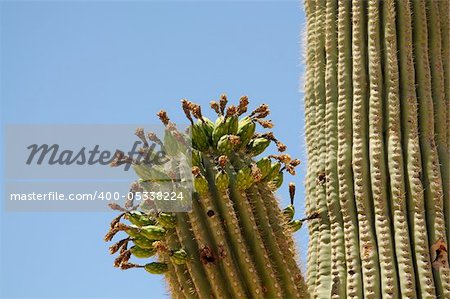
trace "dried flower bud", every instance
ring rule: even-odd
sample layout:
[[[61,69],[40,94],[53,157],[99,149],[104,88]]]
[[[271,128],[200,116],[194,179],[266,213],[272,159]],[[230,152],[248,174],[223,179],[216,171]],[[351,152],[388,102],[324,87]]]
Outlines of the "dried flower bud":
[[[223,167],[221,168],[225,167],[225,166],[227,163],[229,159],[228,158],[226,155],[223,155],[218,158],[218,162],[219,166]]]
[[[294,183],[292,182],[290,182],[289,185],[289,193],[290,197],[291,205],[293,205],[295,194],[296,188]]]
[[[166,126],[168,125],[170,120],[168,116],[166,111],[162,110],[160,110],[157,114],[157,115],[163,124]]]
[[[220,97],[219,103],[220,107],[220,111],[223,116],[225,113],[225,108],[228,102],[227,97],[225,94],[222,94]]]
[[[220,104],[215,101],[211,101],[210,104],[211,109],[213,109],[218,115],[222,115],[221,114],[219,105]]]
[[[249,101],[247,96],[242,96],[239,100],[239,104],[237,109],[237,113],[239,116],[247,112]]]

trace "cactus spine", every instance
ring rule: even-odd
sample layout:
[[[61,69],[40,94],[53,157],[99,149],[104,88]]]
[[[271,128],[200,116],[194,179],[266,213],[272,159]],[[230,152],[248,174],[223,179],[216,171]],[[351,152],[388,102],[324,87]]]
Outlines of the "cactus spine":
[[[245,117],[238,118],[247,111],[248,100],[245,96],[241,98],[238,106],[227,106],[227,97],[222,95],[219,102],[212,102],[211,107],[219,115],[215,123],[203,117],[200,106],[186,100],[182,101],[183,110],[191,124],[192,149],[188,144],[189,137],[177,129],[163,110],[158,115],[166,128],[164,140],[160,140],[152,132],[146,136],[141,128],[135,133],[144,143],[143,153],[149,146],[149,141],[159,144],[166,152],[170,160],[178,155],[192,155],[192,173],[195,190],[192,197],[192,211],[183,213],[161,212],[156,205],[149,211],[143,208],[144,203],[135,206],[133,202],[127,201],[125,209],[116,204],[111,207],[122,212],[112,223],[105,240],[109,241],[121,230],[130,236],[111,246],[111,253],[119,252],[114,265],[122,269],[141,268],[152,274],[165,274],[173,298],[309,298],[307,288],[297,262],[294,242],[292,234],[299,229],[304,221],[317,217],[316,215],[297,220],[293,219],[295,212],[293,204],[295,186],[290,183],[291,204],[283,213],[273,192],[281,185],[285,172],[295,175],[295,168],[300,162],[286,154],[272,155],[262,158],[254,157],[265,152],[270,143],[274,142],[281,153],[287,148],[271,132],[259,134],[255,132],[255,125],[259,124],[266,129],[274,125],[264,118],[270,113],[267,105],[261,105]],[[163,170],[159,165],[151,165],[145,160],[132,159],[120,153],[111,165],[116,166],[131,162],[141,180],[132,184],[132,192],[151,191],[157,189],[159,183],[151,177],[156,174],[168,181],[177,175]],[[132,258],[154,259],[142,265],[130,262]],[[129,221],[132,226],[120,222],[122,217]],[[176,171],[183,168],[177,164],[171,171]],[[128,243],[135,243],[129,250]]]
[[[307,62],[305,106],[306,137],[309,161],[308,166],[306,210],[311,213],[316,209],[320,217],[309,222],[310,243],[308,253],[307,286],[314,298],[450,298],[449,243],[450,228],[449,167],[449,1],[415,0],[386,1],[304,0],[307,19]]]

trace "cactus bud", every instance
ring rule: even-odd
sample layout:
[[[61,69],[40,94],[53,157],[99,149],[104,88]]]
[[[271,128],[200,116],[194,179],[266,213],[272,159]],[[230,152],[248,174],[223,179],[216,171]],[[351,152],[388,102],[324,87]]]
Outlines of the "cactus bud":
[[[165,235],[166,231],[164,228],[157,226],[152,225],[148,225],[141,228],[141,234],[145,237],[151,240],[161,240]]]
[[[147,226],[148,225],[152,225],[156,224],[156,222],[153,218],[138,211],[131,211],[126,213],[124,218],[131,222],[133,224],[139,227]]]
[[[230,106],[229,108],[228,106],[227,113],[225,122],[227,129],[227,133],[230,134],[234,135],[237,134],[239,122],[238,116],[236,115],[237,111],[237,108],[234,106]]]
[[[176,225],[176,218],[173,214],[169,213],[160,213],[157,218],[158,224],[167,229],[174,228]]]
[[[302,220],[293,220],[288,223],[288,224],[292,231],[295,232],[299,230],[302,226],[303,222]]]
[[[228,155],[232,153],[233,149],[233,145],[229,137],[231,135],[223,135],[219,140],[217,144],[217,149],[220,154],[224,154]]]
[[[137,236],[133,238],[133,240],[134,244],[139,247],[145,249],[153,249],[153,244],[154,240],[147,239],[146,237],[142,236]]]
[[[270,144],[270,140],[269,140],[265,138],[259,138],[252,139],[248,145],[249,154],[252,156],[256,156],[262,153]]]
[[[208,181],[206,179],[201,173],[199,168],[197,167],[193,167],[192,170],[192,172],[194,176],[194,187],[197,192],[201,195],[207,194],[209,189]]]
[[[269,158],[265,157],[261,159],[256,163],[261,172],[261,179],[263,179],[270,173],[271,169],[271,161]]]
[[[276,188],[280,188],[283,182],[283,172],[279,172],[278,174],[272,181],[274,184]]]
[[[213,145],[216,145],[219,140],[223,135],[227,134],[228,130],[227,124],[225,123],[225,119],[223,116],[219,116],[221,117],[218,117],[215,123],[214,128],[212,134],[212,139]]]
[[[249,117],[245,117],[239,121],[237,134],[240,138],[242,146],[246,146],[248,144],[252,137],[255,133],[256,126],[253,120]]]
[[[223,170],[222,170],[218,172],[215,177],[215,182],[216,186],[219,191],[223,191],[227,189],[229,185],[229,177],[227,173]]]
[[[246,166],[244,167],[238,171],[236,178],[236,187],[240,190],[245,190],[247,189],[253,184],[254,180],[251,169],[248,167]]]
[[[278,176],[278,174],[280,171],[281,167],[281,163],[277,162],[271,164],[271,168],[269,173],[266,177],[265,180],[270,181],[274,179]]]
[[[151,262],[153,263],[146,264],[144,267],[144,269],[148,272],[152,274],[163,274],[167,272],[168,270],[168,265],[165,263],[155,262]]]
[[[134,246],[130,248],[130,251],[132,255],[138,258],[149,258],[155,255],[156,254],[156,250],[152,248],[153,249],[147,249],[141,248],[137,246]]]
[[[186,251],[183,249],[179,249],[181,250],[172,251],[170,254],[170,258],[173,263],[179,265],[184,264],[186,263],[188,259],[188,255]]]

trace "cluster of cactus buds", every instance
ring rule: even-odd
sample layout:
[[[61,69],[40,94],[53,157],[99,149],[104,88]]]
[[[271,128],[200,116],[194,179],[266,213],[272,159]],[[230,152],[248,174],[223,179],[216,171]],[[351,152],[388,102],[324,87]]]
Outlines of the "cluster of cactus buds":
[[[122,269],[143,268],[149,273],[165,275],[174,297],[185,298],[292,298],[306,298],[306,287],[296,260],[295,248],[292,234],[299,229],[305,219],[293,220],[294,214],[293,201],[295,188],[292,184],[291,206],[281,211],[274,193],[282,185],[285,172],[293,176],[300,161],[285,154],[286,146],[270,132],[256,133],[257,125],[267,130],[273,127],[272,121],[265,119],[270,113],[269,106],[262,104],[246,116],[249,102],[247,96],[240,97],[238,105],[228,105],[228,98],[223,94],[218,101],[211,102],[211,107],[217,115],[217,119],[213,121],[205,117],[200,106],[187,100],[182,100],[182,108],[191,126],[181,133],[170,120],[166,112],[161,111],[157,114],[166,129],[163,138],[159,139],[155,134],[137,130],[135,135],[144,143],[143,154],[151,141],[166,151],[169,166],[178,155],[190,155],[192,166],[189,170],[179,167],[165,168],[145,160],[139,161],[119,153],[113,166],[131,163],[140,180],[132,186],[132,190],[146,190],[152,188],[162,180],[175,183],[180,176],[179,171],[189,172],[192,176],[194,190],[192,198],[192,210],[188,212],[168,213],[159,207],[145,202],[137,206],[127,203],[126,208],[113,207],[123,213],[114,219],[105,240],[110,241],[119,230],[129,236],[110,247],[111,254],[120,253],[113,264]],[[275,144],[280,153],[262,156],[271,143]],[[157,259],[142,265],[129,262],[130,258]],[[153,209],[144,209],[142,205],[150,205]],[[129,224],[121,223],[122,219],[127,220]],[[134,244],[128,249],[128,243]]]
[[[154,274],[163,274],[169,270],[168,262],[178,265],[185,264],[189,257],[184,248],[170,248],[165,242],[167,231],[174,228],[176,224],[176,217],[171,213],[167,213],[163,212],[147,214],[136,210],[137,206],[128,210],[119,206],[118,204],[110,204],[111,208],[123,212],[111,222],[109,231],[105,236],[105,241],[111,241],[116,234],[122,231],[128,236],[109,247],[111,255],[120,252],[113,265],[122,269],[139,268],[143,268],[148,272]],[[128,262],[132,256],[139,259],[148,259],[158,255],[160,261],[150,262],[144,265],[140,265]],[[127,220],[129,224],[120,222],[121,218]],[[130,242],[134,244],[129,248]]]

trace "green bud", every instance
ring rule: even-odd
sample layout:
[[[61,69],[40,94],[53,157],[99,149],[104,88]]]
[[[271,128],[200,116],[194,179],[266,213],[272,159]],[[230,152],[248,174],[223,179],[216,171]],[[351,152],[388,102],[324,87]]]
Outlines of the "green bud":
[[[257,139],[252,139],[248,145],[249,152],[251,156],[256,156],[264,152],[264,151],[270,144],[270,140],[269,140],[265,138],[255,138]]]
[[[272,167],[271,160],[268,158],[266,157],[261,159],[256,163],[261,172],[261,179],[264,179],[271,171],[271,165]]]
[[[197,192],[201,195],[204,195],[208,193],[209,187],[208,182],[204,176],[203,175],[199,175],[194,178],[194,187]]]
[[[239,121],[237,134],[240,138],[241,142],[241,146],[246,146],[249,142],[255,133],[256,125],[253,120],[249,117],[245,117]]]
[[[137,236],[133,238],[133,240],[134,244],[139,247],[145,249],[153,249],[153,244],[154,240],[147,239],[146,237],[142,236]]]
[[[160,225],[164,228],[168,229],[173,228],[176,226],[176,216],[170,213],[160,213],[158,216],[157,220],[159,225]]]
[[[281,172],[279,172],[277,176],[272,180],[274,183],[276,187],[276,188],[280,188],[283,182],[283,173]]]
[[[224,120],[223,116],[221,116],[216,120],[215,124],[214,129],[212,133],[212,137],[213,145],[217,143],[222,136],[226,134],[228,130],[227,125],[224,121]]]
[[[236,178],[236,187],[240,190],[245,190],[249,188],[254,182],[254,179],[252,175],[251,174],[251,169],[248,167],[246,166],[244,167],[238,171]]]
[[[130,211],[125,214],[125,218],[133,224],[139,227],[147,226],[148,225],[152,225],[156,224],[156,221],[152,218],[150,216],[146,215],[141,212],[137,211]]]
[[[215,182],[216,186],[219,191],[223,191],[227,189],[229,185],[229,175],[224,171],[222,170],[218,172],[215,177]]]
[[[138,258],[149,258],[155,255],[156,254],[156,250],[152,248],[153,249],[147,249],[141,248],[137,246],[134,246],[130,248],[130,251],[132,255]]]
[[[186,251],[182,249],[174,251],[173,251],[170,256],[170,258],[173,263],[178,265],[185,264],[188,259],[188,255]]]
[[[290,205],[286,207],[283,211],[283,215],[285,216],[286,220],[291,221],[293,218],[295,213],[295,209],[293,205]]]
[[[266,176],[265,181],[271,181],[275,179],[278,175],[280,171],[281,167],[281,163],[277,162],[273,163],[272,162],[271,169],[268,175]]]
[[[192,152],[192,156],[191,160],[192,162],[192,166],[202,167],[202,159],[201,152],[195,149],[193,149]]]
[[[157,166],[150,166],[146,164],[142,163],[141,164],[133,165],[133,167],[137,175],[144,181],[155,181],[166,180],[170,181],[171,180],[170,176],[167,175],[161,167]]]
[[[217,144],[217,149],[220,154],[223,154],[228,155],[232,153],[233,149],[233,145],[229,137],[229,135],[223,135],[219,140]]]
[[[153,263],[146,264],[144,267],[146,271],[152,274],[163,274],[167,272],[168,270],[168,265],[165,263],[155,262],[151,262]]]
[[[227,117],[226,121],[227,133],[232,135],[236,135],[238,130],[239,120],[238,116],[234,115]]]
[[[293,232],[296,232],[297,231],[302,227],[303,221],[299,220],[293,220],[288,223],[288,224]]]
[[[179,147],[179,143],[177,139],[175,138],[170,130],[165,130],[164,141],[163,140],[164,147],[166,154],[170,156],[174,156],[181,152],[180,148]]]
[[[136,226],[129,226],[124,230],[130,237],[134,237],[132,238],[139,236],[141,232],[140,228]]]
[[[192,126],[192,140],[194,147],[201,151],[203,151],[207,149],[210,145],[212,134],[214,127],[214,125],[211,120],[207,119],[208,118],[203,118],[203,122],[202,120],[198,120],[197,123]]]
[[[150,225],[149,226],[145,226],[141,228],[141,234],[147,238],[151,240],[160,240],[165,236],[166,230],[163,228],[158,226]]]

